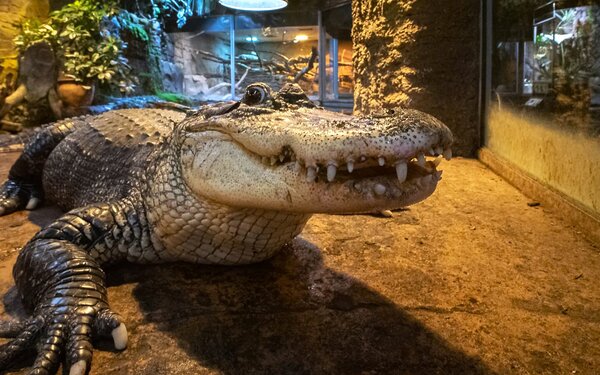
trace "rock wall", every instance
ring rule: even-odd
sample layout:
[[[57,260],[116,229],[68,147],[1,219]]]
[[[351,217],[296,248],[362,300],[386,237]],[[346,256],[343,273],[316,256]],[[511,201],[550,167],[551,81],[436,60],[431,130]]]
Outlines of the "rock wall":
[[[456,140],[453,149],[456,155],[474,156],[479,146],[480,123],[478,110],[479,96],[480,53],[479,28],[480,0],[437,1],[425,0],[362,0],[352,2],[355,84],[355,113],[366,113],[378,109],[403,105],[430,113],[446,123],[452,129]]]
[[[18,30],[12,25],[24,18],[46,18],[49,12],[49,5],[48,0],[0,0],[0,60],[4,60],[4,63],[0,62],[5,68],[4,72],[0,72],[0,77],[12,70],[16,70],[16,53],[12,41]]]

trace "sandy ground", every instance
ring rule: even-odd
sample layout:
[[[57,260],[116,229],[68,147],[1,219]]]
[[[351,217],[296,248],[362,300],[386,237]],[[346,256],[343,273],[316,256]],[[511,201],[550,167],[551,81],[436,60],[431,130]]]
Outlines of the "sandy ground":
[[[180,264],[149,266],[122,265],[108,269],[111,306],[125,317],[131,336],[127,351],[114,353],[109,342],[98,342],[91,374],[599,374],[600,366],[600,249],[542,206],[528,207],[529,200],[477,161],[459,158],[443,165],[445,176],[433,197],[391,217],[314,215],[300,237],[273,259],[260,265],[227,268]],[[10,271],[19,247],[39,228],[58,214],[55,209],[47,208],[29,213],[22,212],[0,218],[0,292],[3,296],[2,316],[24,314],[13,288]],[[3,177],[15,154],[0,154],[0,173]],[[26,374],[24,368],[13,373]]]

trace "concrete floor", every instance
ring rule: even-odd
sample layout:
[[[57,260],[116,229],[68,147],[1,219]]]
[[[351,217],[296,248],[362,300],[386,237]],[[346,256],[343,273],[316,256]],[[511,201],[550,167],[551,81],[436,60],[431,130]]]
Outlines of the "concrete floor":
[[[227,268],[180,264],[149,266],[122,265],[108,270],[111,306],[125,318],[130,332],[130,345],[123,353],[112,352],[110,342],[98,342],[91,374],[599,374],[600,366],[600,249],[542,206],[528,207],[529,200],[477,161],[458,158],[441,166],[446,172],[437,192],[429,199],[388,219],[371,216],[313,216],[302,235],[272,260],[259,265]],[[42,225],[57,215],[56,209],[46,208],[30,213],[16,213],[0,219],[0,293],[4,294],[3,316],[24,314],[11,286],[10,270],[19,247]],[[0,154],[0,175],[4,176],[15,154]],[[25,374],[24,368],[13,373]]]

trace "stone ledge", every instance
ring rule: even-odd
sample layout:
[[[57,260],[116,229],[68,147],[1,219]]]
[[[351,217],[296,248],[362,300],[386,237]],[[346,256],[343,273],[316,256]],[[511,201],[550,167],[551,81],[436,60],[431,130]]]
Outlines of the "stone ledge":
[[[493,171],[530,198],[534,198],[554,212],[566,221],[571,224],[579,227],[586,237],[592,241],[600,244],[600,217],[571,198],[541,182],[512,163],[495,154],[494,152],[484,146],[478,151],[479,160]]]

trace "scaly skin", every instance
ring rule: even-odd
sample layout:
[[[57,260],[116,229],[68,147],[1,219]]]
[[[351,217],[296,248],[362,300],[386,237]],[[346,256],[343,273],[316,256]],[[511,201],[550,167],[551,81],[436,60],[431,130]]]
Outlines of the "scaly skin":
[[[31,374],[55,374],[63,358],[72,375],[82,375],[90,366],[92,355],[91,339],[95,335],[112,335],[117,349],[125,349],[128,335],[120,317],[109,308],[101,265],[122,261],[153,263],[181,260],[190,262],[228,265],[254,263],[269,258],[301,231],[313,212],[352,213],[399,208],[420,201],[433,193],[441,174],[435,170],[439,161],[425,161],[424,153],[450,155],[451,134],[445,126],[431,116],[408,109],[360,118],[327,112],[315,107],[298,87],[291,84],[273,95],[265,84],[250,85],[242,101],[204,107],[192,114],[168,110],[124,110],[59,122],[39,130],[10,171],[9,179],[0,190],[0,215],[24,208],[33,209],[43,197],[70,211],[35,235],[20,252],[13,273],[20,295],[33,314],[23,322],[8,321],[0,324],[0,334],[15,338],[0,347],[0,370],[7,369],[22,352],[37,343],[38,353]]]

